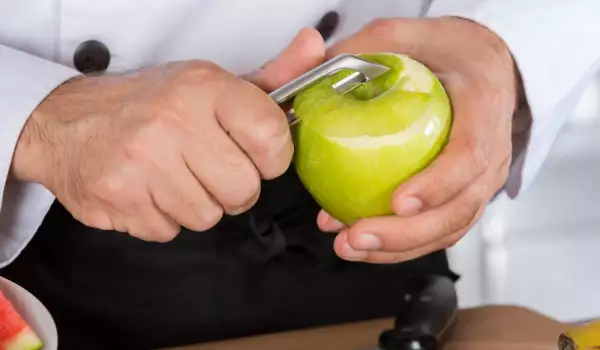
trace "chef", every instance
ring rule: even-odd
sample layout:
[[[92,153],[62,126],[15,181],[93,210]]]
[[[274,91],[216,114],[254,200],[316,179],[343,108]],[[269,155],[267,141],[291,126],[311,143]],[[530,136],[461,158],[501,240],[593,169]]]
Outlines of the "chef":
[[[532,182],[556,135],[597,70],[600,57],[600,2],[593,0],[369,0],[238,1],[232,0],[104,0],[0,0],[0,266],[3,274],[41,298],[57,322],[61,349],[151,349],[393,315],[409,276],[429,273],[457,278],[448,267],[444,249],[458,241],[479,218],[487,203],[501,190],[515,197]],[[437,161],[397,189],[392,200],[393,216],[364,219],[347,228],[321,210],[300,184],[291,164],[293,147],[283,111],[267,96],[269,92],[337,54],[364,52],[392,52],[408,54],[429,66],[442,80],[453,103],[455,118],[449,143]]]

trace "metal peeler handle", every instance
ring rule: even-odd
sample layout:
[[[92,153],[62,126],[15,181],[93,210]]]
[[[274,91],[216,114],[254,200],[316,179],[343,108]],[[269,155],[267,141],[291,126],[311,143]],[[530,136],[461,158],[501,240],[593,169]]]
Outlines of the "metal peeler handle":
[[[354,55],[346,54],[342,54],[307,72],[283,86],[272,92],[270,96],[279,104],[286,102],[295,97],[298,93],[315,84],[325,77],[343,69],[350,69],[356,72],[345,79],[337,83],[335,87],[336,91],[341,92],[350,85],[358,83],[364,83],[381,75],[389,70],[389,68],[379,64],[361,58]]]

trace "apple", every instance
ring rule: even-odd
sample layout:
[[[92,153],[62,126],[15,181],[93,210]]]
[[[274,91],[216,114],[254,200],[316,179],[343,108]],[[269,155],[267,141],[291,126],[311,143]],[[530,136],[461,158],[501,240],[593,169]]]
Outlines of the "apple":
[[[332,89],[333,84],[351,74],[350,70],[339,71],[297,95],[292,104],[299,122],[292,128],[295,146],[294,165],[301,182],[322,208],[342,223],[351,224],[362,218],[393,214],[391,201],[394,190],[401,184],[429,165],[439,154],[447,143],[452,121],[452,108],[447,94],[438,78],[423,64],[405,55],[383,53],[358,55],[364,58],[389,67],[389,71],[352,91],[342,95]]]

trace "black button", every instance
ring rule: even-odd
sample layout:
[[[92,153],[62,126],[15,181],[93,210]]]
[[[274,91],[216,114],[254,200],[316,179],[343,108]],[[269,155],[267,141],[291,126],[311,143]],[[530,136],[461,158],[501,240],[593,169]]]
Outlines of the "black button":
[[[339,23],[339,16],[338,12],[334,11],[330,11],[323,16],[320,20],[315,27],[320,33],[326,42],[333,34]]]
[[[108,68],[111,56],[108,47],[101,42],[93,40],[82,42],[75,51],[73,61],[76,69],[84,74],[102,72]]]

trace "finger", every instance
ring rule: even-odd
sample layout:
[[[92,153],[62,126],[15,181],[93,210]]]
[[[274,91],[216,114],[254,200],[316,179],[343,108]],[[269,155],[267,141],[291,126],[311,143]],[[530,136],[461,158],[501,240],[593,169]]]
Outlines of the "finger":
[[[127,221],[125,216],[118,212],[114,211],[110,214],[108,214],[109,218],[111,222],[111,226],[114,231],[121,232],[125,233],[128,232],[127,225]]]
[[[463,24],[436,18],[417,19],[405,18],[391,18],[387,19],[378,19],[369,23],[354,35],[337,43],[328,49],[326,53],[326,59],[345,53],[391,52],[408,55],[435,71],[441,71],[445,61],[452,60],[453,64],[464,64],[462,57],[460,61],[456,61],[453,55],[447,55],[460,44],[455,40],[462,36],[455,34],[461,31],[465,31]],[[445,25],[440,25],[443,21]],[[440,60],[440,56],[445,58]]]
[[[82,214],[77,212],[72,212],[73,217],[78,221],[89,227],[90,227],[105,231],[112,230],[124,232],[124,225],[122,230],[120,230],[115,227],[111,218],[106,212],[101,209],[95,209],[88,212]]]
[[[404,252],[428,245],[450,234],[461,230],[469,226],[481,208],[485,206],[490,195],[485,182],[481,181],[472,185],[458,196],[454,200],[439,207],[409,218],[405,218],[393,216],[363,219],[347,230],[348,241],[354,250],[361,251]]]
[[[392,208],[395,214],[401,216],[411,216],[428,209],[441,205],[451,199],[481,175],[483,166],[478,165],[486,160],[478,148],[476,142],[463,142],[460,138],[465,125],[472,126],[471,115],[463,115],[465,107],[452,98],[455,118],[453,124],[449,143],[433,163],[423,171],[415,175],[396,190],[392,198]],[[426,25],[427,21],[407,19],[382,19],[370,23],[355,35],[331,47],[327,52],[327,56],[335,56],[342,53],[381,52],[391,52],[406,53],[418,59],[423,45],[416,39],[428,33],[430,26]],[[474,136],[470,133],[466,133],[470,139]],[[463,84],[458,80],[455,84]],[[472,159],[476,160],[477,164],[473,163]],[[449,89],[452,90],[452,84]]]
[[[203,149],[203,145],[191,144],[184,133],[178,131],[169,133],[163,132],[160,147],[154,147],[147,157],[142,170],[152,196],[158,209],[178,223],[193,231],[204,231],[214,226],[221,218],[224,210],[205,188],[185,161],[185,152],[190,149]],[[227,136],[223,136],[224,140],[236,151],[239,157],[245,157],[238,148]],[[216,126],[214,127],[222,133],[221,129]],[[248,168],[252,170],[252,165],[248,164]]]
[[[217,202],[207,191],[193,174],[182,158],[174,158],[167,168],[171,174],[162,174],[165,176],[156,177],[157,182],[153,184],[152,189],[153,196],[160,210],[188,229],[201,232],[209,229],[216,225],[222,217],[223,213],[223,209]]]
[[[393,263],[398,263],[412,260],[442,250],[447,249],[453,246],[468,233],[471,228],[479,219],[483,214],[486,206],[482,206],[468,226],[452,234],[430,243],[424,246],[413,249],[403,252],[394,252],[396,253],[373,251],[356,251],[348,242],[348,237],[347,232],[343,232],[335,238],[334,247],[336,253],[340,258],[352,261],[360,261],[370,263],[386,264]]]
[[[490,158],[481,148],[454,138],[434,162],[428,167],[398,187],[392,197],[392,209],[396,215],[407,217],[439,206],[451,200],[469,186],[480,179],[489,168]]]
[[[270,92],[294,79],[298,76],[322,63],[325,55],[325,44],[322,37],[316,29],[312,28],[303,28],[292,41],[275,59],[268,62],[258,70],[245,76],[244,78],[266,91]]]
[[[455,244],[458,240],[464,236],[468,230],[461,230],[461,231],[430,243],[424,246],[403,252],[395,253],[375,251],[358,251],[352,248],[348,241],[348,236],[345,230],[337,236],[334,245],[334,249],[337,255],[342,259],[350,261],[356,261],[381,264],[388,264],[409,261],[450,247]]]
[[[345,228],[345,225],[340,222],[327,213],[325,211],[321,210],[317,218],[317,222],[318,226],[322,231],[327,232],[338,232]]]
[[[271,179],[279,176],[289,168],[293,151],[293,146],[288,124],[282,109],[264,93],[259,94],[255,89],[245,87],[237,89],[232,89],[220,102],[217,106],[216,111],[219,121],[224,128],[250,157],[256,166],[262,178]],[[271,91],[284,84],[321,63],[325,53],[325,48],[323,40],[319,33],[313,28],[307,28],[300,31],[291,43],[277,58],[266,64],[258,71],[246,76],[247,80],[266,91]]]
[[[250,158],[258,170],[262,178],[267,179],[276,178],[285,172],[289,167],[293,153],[293,147],[289,125],[283,111],[270,97],[257,87],[245,81],[239,80],[235,84],[231,83],[216,102],[214,112],[220,125]]]
[[[146,241],[163,243],[173,240],[181,230],[181,226],[170,217],[161,211],[156,204],[150,193],[148,193],[148,201],[145,201],[144,204],[136,205],[134,210],[136,215],[125,217],[124,222],[127,232],[132,236]]]
[[[74,219],[89,227],[105,231],[112,230],[124,232],[124,225],[122,230],[117,229],[114,224],[113,220],[104,209],[103,203],[97,203],[91,202],[91,206],[88,202],[85,208],[69,198],[64,199],[62,198],[58,198],[62,205],[70,212]]]
[[[449,86],[453,100],[454,115],[452,127],[448,143],[442,151],[430,165],[397,188],[392,197],[392,209],[397,216],[410,216],[439,206],[451,200],[469,186],[480,179],[485,173],[489,171],[493,163],[502,160],[493,158],[493,142],[502,136],[497,135],[499,120],[491,121],[480,113],[487,110],[470,101],[477,96],[466,96],[466,90],[456,78]]]
[[[171,218],[159,210],[149,190],[143,192],[136,190],[136,200],[128,202],[126,206],[120,207],[113,206],[106,202],[103,211],[110,220],[112,229],[116,231],[127,233],[133,237],[147,241],[158,242],[166,242],[171,240],[180,232],[180,226]]]
[[[183,153],[183,160],[194,175],[208,192],[229,215],[236,215],[242,213],[252,206],[258,199],[260,191],[260,178],[256,167],[248,157],[240,148],[219,126],[215,120],[208,120],[204,126],[206,132],[203,139],[190,138],[185,140],[181,148]],[[201,203],[208,205],[212,205],[206,197]],[[197,193],[202,190],[196,189]],[[239,117],[244,118],[244,114]]]

